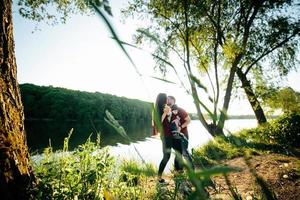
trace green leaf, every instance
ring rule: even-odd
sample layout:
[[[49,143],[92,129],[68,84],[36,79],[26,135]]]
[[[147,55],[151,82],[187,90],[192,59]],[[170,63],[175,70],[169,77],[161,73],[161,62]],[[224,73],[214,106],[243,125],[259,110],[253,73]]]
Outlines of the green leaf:
[[[108,110],[105,111],[107,118],[104,119],[107,123],[113,127],[119,134],[130,142],[132,142],[132,140],[127,134],[125,130],[118,122]],[[146,164],[145,160],[143,158],[140,153],[137,149],[134,144],[132,144],[139,157],[140,157],[143,163]]]
[[[196,94],[192,93],[192,95],[194,99],[194,101],[197,101],[194,103],[197,103],[201,105],[207,112],[211,118],[211,119],[216,120],[217,118],[217,116],[213,114],[205,104],[200,100]]]
[[[129,140],[130,142],[130,139],[127,134],[125,130],[114,117],[108,110],[105,111],[107,118],[104,119],[108,124],[114,128],[117,132],[118,133],[123,137]]]
[[[177,84],[175,82],[167,80],[163,78],[155,77],[153,76],[149,76],[152,78],[165,82],[173,84]]]
[[[142,34],[144,35],[152,41],[153,41],[159,45],[162,43],[160,42],[162,41],[158,40],[158,37],[150,33],[147,29],[140,28],[136,30],[138,31],[137,32]]]
[[[194,75],[190,74],[190,77],[193,82],[196,83],[197,86],[202,89],[207,93],[208,92],[206,86],[203,85],[205,84],[202,84],[200,80],[196,77]]]
[[[109,15],[113,16],[112,13],[111,8],[109,4],[108,0],[103,0],[103,3],[104,9]]]
[[[119,38],[116,32],[111,23],[108,19],[104,14],[95,4],[91,3],[91,4],[95,10],[97,14],[101,17],[109,29],[112,35],[113,35],[113,39],[115,39],[117,43],[123,52],[127,57],[135,69],[135,70],[140,77],[141,75],[141,74],[129,54],[124,47],[121,40]]]

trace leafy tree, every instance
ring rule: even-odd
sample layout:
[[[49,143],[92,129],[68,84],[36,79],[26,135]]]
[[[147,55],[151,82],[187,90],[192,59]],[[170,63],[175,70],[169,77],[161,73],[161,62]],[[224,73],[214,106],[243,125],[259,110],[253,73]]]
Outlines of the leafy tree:
[[[30,199],[29,189],[34,187],[35,183],[35,179],[31,168],[29,164],[29,156],[24,127],[24,116],[19,87],[17,81],[17,70],[14,48],[13,26],[12,13],[12,0],[2,0],[0,3],[0,20],[1,22],[0,31],[0,116],[0,188],[1,198],[14,200],[19,199]],[[51,6],[61,14],[59,18],[63,23],[70,13],[74,11],[87,12],[91,8],[100,10],[97,7],[104,7],[109,14],[110,9],[106,0],[85,1],[83,0],[70,1],[60,0],[38,0],[34,1],[30,0],[19,0],[20,10],[21,15],[33,20],[40,21],[46,19],[55,19],[54,15],[48,15],[49,11],[47,5]]]
[[[297,15],[294,11],[300,8],[296,1],[277,1],[271,2],[267,1],[263,1],[261,7],[259,8],[255,22],[252,27],[250,36],[249,37],[248,47],[245,52],[245,55],[237,69],[237,73],[248,100],[251,105],[259,124],[266,122],[266,118],[262,108],[258,99],[261,96],[253,89],[259,87],[266,87],[266,84],[270,84],[272,80],[279,81],[291,71],[297,67],[297,51],[299,51],[299,20]],[[279,74],[279,78],[276,79],[276,74]],[[269,60],[269,67],[267,64]],[[259,81],[263,79],[266,81]]]
[[[166,2],[160,1],[141,1],[135,0],[128,8],[126,12],[127,15],[139,16],[151,18],[151,22],[145,27],[138,29],[135,42],[139,45],[143,42],[148,41],[156,47],[152,54],[157,64],[156,68],[165,76],[170,68],[174,71],[179,80],[181,86],[185,89],[187,93],[192,95],[196,106],[198,117],[205,128],[213,135],[222,134],[221,132],[217,132],[208,123],[204,117],[202,109],[209,113],[215,128],[217,125],[217,115],[219,99],[219,84],[217,66],[215,65],[215,71],[216,89],[214,88],[213,81],[209,73],[209,63],[218,60],[217,56],[213,57],[209,56],[217,53],[216,49],[210,48],[219,44],[209,38],[214,35],[212,28],[208,26],[198,28],[197,20],[192,14],[196,14],[194,5],[187,1],[170,1]],[[199,98],[199,88],[207,92],[207,89],[196,76],[194,71],[202,72],[206,72],[210,80],[213,92],[213,98],[209,96],[209,98],[213,103],[213,112],[203,103],[203,98]],[[182,79],[182,75],[179,67],[171,63],[169,57],[173,54],[177,55],[179,59],[183,64],[182,69],[186,74],[187,80]],[[203,43],[199,38],[206,40]],[[169,80],[161,79],[167,82]]]
[[[280,109],[285,113],[291,113],[296,112],[300,113],[300,93],[293,90],[292,88],[288,87],[287,88],[283,88],[278,90],[268,91],[270,92],[263,97],[265,105],[269,107],[273,110]]]
[[[138,30],[135,43],[139,44],[145,41],[149,41],[157,47],[152,54],[157,61],[157,67],[164,75],[167,71],[167,67],[173,69],[177,75],[178,67],[172,64],[168,59],[172,56],[177,55],[182,62],[182,67],[188,79],[187,81],[180,80],[180,84],[187,89],[187,92],[193,96],[199,118],[205,128],[213,135],[222,134],[230,101],[236,73],[239,77],[259,122],[262,116],[262,123],[264,114],[256,97],[254,92],[250,90],[252,85],[248,80],[245,73],[245,69],[251,69],[270,54],[276,55],[279,61],[283,51],[274,51],[285,44],[292,56],[296,50],[295,44],[297,41],[296,37],[299,31],[298,26],[298,21],[293,20],[291,16],[287,16],[285,21],[281,10],[290,8],[295,5],[295,1],[251,1],[247,0],[237,1],[232,0],[204,1],[161,1],[151,0],[145,1],[135,0],[129,6],[124,14],[150,19],[151,23]],[[225,76],[226,86],[222,89],[225,91],[222,109],[219,108],[220,101],[219,101],[221,81],[221,75]],[[210,80],[211,92],[201,83],[198,74],[203,72],[207,74],[208,79]],[[199,99],[199,89],[204,90],[212,104],[213,109],[210,111],[211,106],[205,105],[203,101],[203,94]],[[208,112],[212,120],[212,124],[208,124],[203,115],[202,110]],[[290,27],[290,29],[283,28],[281,24]],[[186,82],[190,83],[188,87],[185,87]],[[281,40],[276,41],[276,37]],[[292,51],[289,47],[293,47]]]

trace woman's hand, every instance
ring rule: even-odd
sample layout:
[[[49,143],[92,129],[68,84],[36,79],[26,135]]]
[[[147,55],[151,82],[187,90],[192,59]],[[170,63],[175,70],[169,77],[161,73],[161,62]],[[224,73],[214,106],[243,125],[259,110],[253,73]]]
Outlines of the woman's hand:
[[[167,105],[165,105],[162,116],[161,121],[162,123],[163,121],[164,120],[166,116],[168,116],[171,111],[171,107]]]
[[[168,115],[171,111],[171,107],[167,105],[165,105],[163,112],[164,110],[164,114]]]

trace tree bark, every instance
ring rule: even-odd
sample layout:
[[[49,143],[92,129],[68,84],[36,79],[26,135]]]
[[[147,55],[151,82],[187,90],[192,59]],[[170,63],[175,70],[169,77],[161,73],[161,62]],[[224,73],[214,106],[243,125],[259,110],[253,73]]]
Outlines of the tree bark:
[[[24,127],[24,116],[19,87],[17,81],[17,70],[14,49],[12,11],[12,0],[0,0],[0,18],[1,22],[0,33],[0,189],[1,199],[9,200],[30,199],[29,189],[31,189],[35,182],[32,170],[29,164],[29,156]]]
[[[224,100],[222,111],[220,115],[220,118],[217,126],[219,131],[220,129],[222,132],[227,118],[227,111],[229,106],[231,95],[232,90],[233,86],[234,79],[238,64],[242,58],[243,54],[238,54],[233,62],[231,67],[226,90]]]
[[[235,72],[236,70],[236,66],[235,66],[231,67],[231,68],[229,77],[225,94],[223,106],[222,111],[220,115],[220,118],[218,122],[218,126],[220,130],[223,130],[225,122],[225,121],[227,118],[227,112],[229,105],[231,95],[232,87],[234,79]]]
[[[251,86],[250,82],[240,68],[237,68],[237,74],[239,78],[242,83],[242,87],[244,90],[247,96],[248,100],[251,105],[253,111],[254,111],[258,124],[260,124],[260,125],[267,122],[267,120],[263,110]]]

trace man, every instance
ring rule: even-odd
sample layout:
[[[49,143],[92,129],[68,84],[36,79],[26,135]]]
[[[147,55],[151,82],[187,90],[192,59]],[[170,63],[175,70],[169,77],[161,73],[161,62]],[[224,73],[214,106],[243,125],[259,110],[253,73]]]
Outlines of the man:
[[[188,131],[187,127],[191,120],[188,114],[184,109],[177,106],[175,97],[171,96],[168,96],[167,100],[167,104],[172,108],[172,121],[175,122],[171,124],[171,130],[172,128],[174,134],[174,138],[176,138],[180,140],[182,154],[184,157],[188,162],[191,168],[194,169],[194,167],[190,153],[188,151],[188,140],[189,136],[188,135]],[[180,133],[177,136],[176,133]]]

